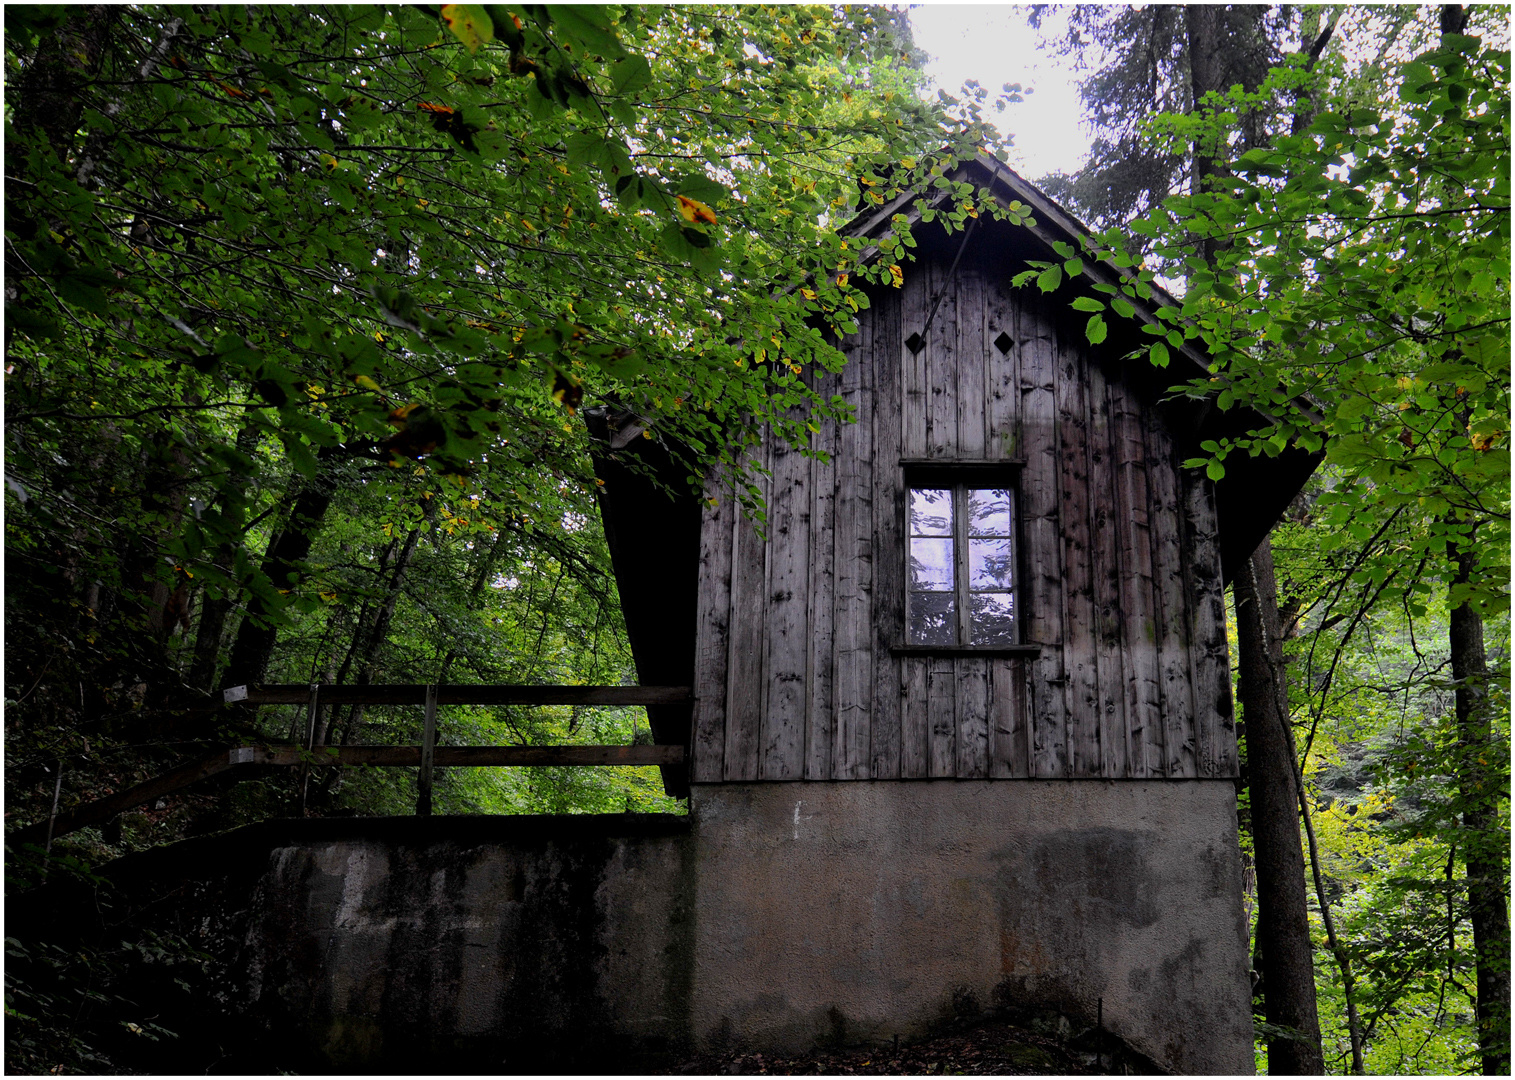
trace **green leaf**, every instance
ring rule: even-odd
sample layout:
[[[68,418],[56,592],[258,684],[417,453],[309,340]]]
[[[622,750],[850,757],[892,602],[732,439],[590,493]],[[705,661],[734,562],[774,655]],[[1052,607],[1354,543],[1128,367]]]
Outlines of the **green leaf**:
[[[63,328],[56,319],[30,308],[7,302],[4,308],[5,319],[7,326],[20,331],[34,339],[61,340],[63,336]]]
[[[1101,344],[1106,338],[1108,329],[1102,315],[1093,315],[1086,325],[1086,338],[1092,344]]]
[[[280,431],[280,438],[291,463],[298,472],[307,478],[315,478],[318,469],[317,460],[308,447],[296,432]]]
[[[1156,367],[1165,368],[1170,364],[1170,354],[1167,346],[1162,342],[1156,342],[1149,347],[1149,359]]]
[[[475,53],[481,46],[494,40],[493,22],[487,9],[484,5],[461,4],[443,4],[441,8],[441,18],[448,28],[470,53]]]
[[[567,160],[570,164],[581,165],[598,164],[604,159],[607,141],[603,136],[595,132],[577,132],[570,135],[564,140]]]
[[[1059,265],[1053,265],[1038,275],[1037,284],[1043,293],[1049,293],[1055,291],[1063,281],[1063,268]]]
[[[727,198],[728,192],[724,186],[701,174],[691,174],[679,179],[670,189],[675,194],[680,194],[713,206]]]
[[[1225,475],[1225,468],[1220,462],[1212,460],[1206,463],[1206,473],[1209,479],[1217,482],[1223,479]]]
[[[1083,263],[1081,258],[1073,258],[1066,261],[1063,265],[1064,270],[1070,278],[1079,276],[1083,271]]]
[[[630,54],[615,61],[611,68],[612,84],[616,96],[636,94],[652,82],[652,73],[650,65],[646,58],[638,54]]]
[[[598,5],[546,5],[545,9],[555,27],[570,44],[582,46],[582,53],[598,53],[605,56],[616,56],[624,52],[605,8]]]
[[[1102,302],[1089,297],[1080,296],[1075,298],[1071,303],[1072,309],[1087,312],[1101,312],[1105,310],[1105,306]]]
[[[78,275],[71,274],[59,280],[57,284],[57,290],[60,297],[71,306],[81,308],[94,314],[102,316],[107,315],[109,308],[105,294],[98,286],[81,279]]]

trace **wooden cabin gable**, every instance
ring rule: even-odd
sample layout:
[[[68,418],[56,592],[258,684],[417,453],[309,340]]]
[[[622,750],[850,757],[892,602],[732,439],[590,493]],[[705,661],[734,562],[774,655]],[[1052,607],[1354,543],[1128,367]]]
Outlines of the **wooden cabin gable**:
[[[1117,350],[1090,349],[1062,299],[1011,287],[1004,259],[970,249],[950,277],[956,243],[939,244],[906,269],[903,288],[879,292],[843,348],[849,362],[818,387],[855,407],[858,423],[824,425],[811,444],[831,456],[824,464],[769,439],[761,448],[768,513],[766,543],[727,498],[706,509],[701,532],[692,779],[696,782],[822,779],[1077,777],[1183,778],[1235,776],[1236,765],[1213,484],[1185,469],[1162,413],[1122,376]],[[920,647],[909,640],[908,487],[928,462],[971,476],[975,463],[999,463],[1016,499],[1015,641],[998,648]],[[923,328],[937,293],[941,302],[918,351],[906,339]]]

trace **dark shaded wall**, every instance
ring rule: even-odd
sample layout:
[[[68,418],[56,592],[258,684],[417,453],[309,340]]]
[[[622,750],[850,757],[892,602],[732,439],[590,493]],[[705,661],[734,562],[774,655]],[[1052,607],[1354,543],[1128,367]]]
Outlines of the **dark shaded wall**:
[[[1165,1069],[1202,1073],[1249,1072],[1253,1057],[1233,786],[1227,781],[935,781],[909,784],[828,783],[695,785],[689,818],[632,815],[271,822],[125,859],[108,869],[130,900],[137,924],[174,929],[216,958],[219,975],[189,1038],[222,1050],[204,1065],[180,1048],[182,1066],[236,1072],[634,1072],[666,1067],[701,1053],[743,1048],[783,1053],[929,1037],[961,1019],[1011,1008],[1053,1009],[1090,1027],[1102,1011],[1106,1030]]]

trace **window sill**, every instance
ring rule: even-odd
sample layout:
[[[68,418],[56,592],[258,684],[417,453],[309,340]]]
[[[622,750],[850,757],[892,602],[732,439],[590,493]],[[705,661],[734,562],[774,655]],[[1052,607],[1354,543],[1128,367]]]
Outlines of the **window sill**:
[[[894,656],[926,656],[1007,657],[1024,656],[1034,658],[1040,655],[1043,646],[1039,644],[1016,644],[1010,645],[976,646],[941,646],[915,645],[895,646],[890,648],[890,654]]]

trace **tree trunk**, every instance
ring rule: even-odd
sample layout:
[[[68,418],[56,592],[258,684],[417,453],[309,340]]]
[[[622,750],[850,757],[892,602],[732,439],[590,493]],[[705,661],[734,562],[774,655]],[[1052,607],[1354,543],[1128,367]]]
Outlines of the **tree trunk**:
[[[1272,1037],[1267,1042],[1270,1074],[1317,1075],[1324,1073],[1317,1009],[1294,766],[1290,749],[1280,621],[1270,540],[1265,538],[1239,573],[1234,588],[1238,635],[1239,697],[1244,721],[1258,900],[1257,938],[1263,959],[1262,984],[1267,1023],[1295,1030],[1300,1038]]]
[[[1482,619],[1471,602],[1464,602],[1451,609],[1449,633],[1458,739],[1458,785],[1462,811],[1462,849],[1465,859],[1469,914],[1473,930],[1476,970],[1478,1039],[1484,1075],[1510,1075],[1510,945],[1505,857],[1509,839],[1501,828],[1498,805],[1501,788],[1498,766],[1490,763],[1505,751],[1492,738],[1487,668]],[[1449,553],[1456,568],[1454,583],[1467,584],[1473,576],[1478,559],[1469,548],[1451,547]]]
[[[202,601],[194,649],[186,682],[195,689],[211,691],[215,689],[215,676],[219,665],[226,620],[232,606],[230,597],[207,590]],[[220,505],[223,520],[243,522],[246,504],[246,491],[250,478],[244,475],[230,479],[221,494]],[[239,431],[235,444],[238,451],[249,456],[255,451],[261,436],[260,430],[249,423]],[[218,546],[214,562],[224,571],[230,573],[235,563],[236,548],[229,539]]]
[[[334,457],[342,452],[340,447],[324,447],[316,454],[320,467],[316,477],[301,485],[285,525],[270,543],[262,568],[275,589],[291,589],[298,583],[300,564],[308,555],[335,492]],[[231,651],[224,682],[230,686],[258,683],[263,680],[278,635],[277,614],[260,596],[252,595]]]
[[[1265,537],[1233,585],[1238,626],[1239,694],[1244,722],[1258,906],[1257,938],[1265,1016],[1270,1024],[1295,1030],[1297,1038],[1274,1037],[1267,1041],[1270,1074],[1318,1075],[1324,1073],[1306,896],[1305,866],[1300,836],[1299,797],[1288,719],[1281,625],[1270,540]],[[1236,84],[1253,93],[1267,74],[1267,61],[1258,54],[1265,9],[1192,4],[1183,8],[1194,106],[1197,112],[1206,93],[1225,91]],[[1190,186],[1198,193],[1208,179],[1227,172],[1217,155],[1231,152],[1225,147],[1195,145]],[[1244,116],[1243,141],[1250,147],[1267,142],[1259,111]],[[1211,263],[1223,245],[1208,236],[1199,245],[1202,256]]]
[[[432,519],[435,499],[423,502],[423,523],[410,531],[401,546],[385,590],[385,596],[375,615],[373,626],[365,627],[367,610],[359,617],[352,646],[342,664],[336,681],[345,683],[349,673],[355,665],[358,672],[354,685],[366,686],[371,684],[381,649],[385,644],[404,580],[425,524]],[[332,724],[334,709],[318,723],[316,745],[325,745]],[[343,738],[361,721],[363,705],[353,705],[349,713]],[[386,557],[381,566],[381,575],[390,553],[386,551]]]

